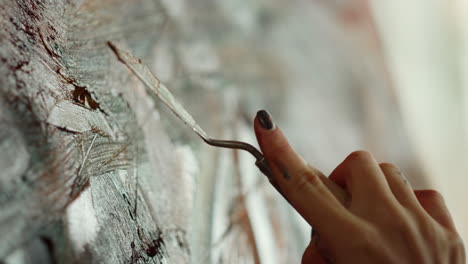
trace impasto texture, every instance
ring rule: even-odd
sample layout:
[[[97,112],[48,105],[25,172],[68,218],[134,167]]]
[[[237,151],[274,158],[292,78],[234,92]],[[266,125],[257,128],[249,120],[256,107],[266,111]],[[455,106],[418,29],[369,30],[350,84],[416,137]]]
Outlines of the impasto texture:
[[[114,55],[106,43],[111,40],[122,44],[144,62],[185,106],[212,138],[243,140],[254,144],[252,121],[256,110],[267,108],[288,134],[292,143],[307,160],[328,173],[351,150],[368,147],[378,155],[399,163],[413,175],[416,183],[423,183],[402,127],[393,92],[372,21],[368,12],[358,12],[352,8],[366,1],[346,1],[150,0],[80,0],[13,1],[1,0],[0,9],[0,263],[299,263],[311,231],[274,190],[254,165],[255,160],[246,153],[207,146],[159,102],[147,94],[141,83]]]

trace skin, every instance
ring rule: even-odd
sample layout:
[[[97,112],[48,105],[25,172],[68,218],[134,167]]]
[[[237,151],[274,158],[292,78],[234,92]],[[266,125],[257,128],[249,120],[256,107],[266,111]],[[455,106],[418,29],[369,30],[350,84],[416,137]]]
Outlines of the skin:
[[[327,263],[360,263],[393,263],[397,264],[412,263],[443,263],[460,264],[465,263],[465,252],[463,244],[441,194],[433,190],[413,190],[397,166],[387,163],[378,163],[370,153],[363,151],[353,152],[335,169],[329,177],[325,177],[319,170],[309,165],[292,149],[284,135],[276,125],[270,130],[263,128],[256,117],[254,127],[259,145],[273,173],[273,179],[281,193],[297,211],[314,229],[314,234],[309,245],[304,252],[302,263],[322,264]]]

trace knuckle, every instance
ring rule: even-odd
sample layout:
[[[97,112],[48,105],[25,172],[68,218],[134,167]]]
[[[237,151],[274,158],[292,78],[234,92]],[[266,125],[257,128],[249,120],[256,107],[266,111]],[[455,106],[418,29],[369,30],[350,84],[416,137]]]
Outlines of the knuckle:
[[[296,176],[292,187],[293,191],[300,193],[304,191],[309,188],[313,187],[315,188],[321,186],[322,183],[318,175],[305,168],[304,168],[295,172]]]
[[[371,153],[367,151],[359,150],[360,151],[355,151],[348,155],[347,159],[346,160],[350,161],[354,161],[369,160],[373,159],[373,157]]]
[[[311,184],[306,180],[302,178],[298,178],[300,179],[295,180],[292,185],[291,187],[291,191],[296,194],[300,194],[306,192],[311,186]]]
[[[452,242],[452,246],[455,248],[460,249],[464,249],[464,243],[461,237],[457,233],[451,232],[448,235],[448,240]]]
[[[452,244],[452,248],[456,256],[463,256],[459,258],[461,259],[465,259],[466,258],[465,253],[465,248],[464,243],[462,239],[459,235],[457,235],[453,238],[451,238]]]
[[[272,146],[272,150],[274,150],[274,152],[281,153],[282,153],[289,150],[290,148],[289,142],[287,140],[283,139],[277,139]]]
[[[399,167],[396,165],[392,163],[388,163],[387,162],[383,163],[380,163],[379,165],[381,169],[386,170],[399,170]]]
[[[371,158],[372,156],[373,155],[369,152],[364,150],[357,150],[359,151],[355,151],[350,154],[349,157],[354,158],[358,158],[362,159]]]
[[[322,182],[318,174],[312,171],[308,170],[304,170],[302,173],[300,178],[302,178],[311,185],[317,187],[317,186],[321,186]]]
[[[423,190],[418,192],[418,196],[424,199],[431,200],[444,200],[443,196],[438,191],[431,189],[427,190]]]

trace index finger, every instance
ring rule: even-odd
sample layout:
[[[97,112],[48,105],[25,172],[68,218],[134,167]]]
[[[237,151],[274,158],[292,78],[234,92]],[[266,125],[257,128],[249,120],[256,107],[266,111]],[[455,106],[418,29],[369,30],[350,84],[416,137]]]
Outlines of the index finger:
[[[263,110],[258,112],[254,124],[256,135],[261,149],[273,173],[273,177],[284,196],[305,220],[319,230],[323,235],[331,237],[352,230],[357,220],[342,204],[334,194],[330,190],[327,185],[333,186],[325,176],[318,170],[310,166],[299,156],[295,152],[291,147],[282,132],[273,122],[270,115]],[[335,189],[341,199],[345,199],[340,195],[345,195],[343,191],[340,192]]]

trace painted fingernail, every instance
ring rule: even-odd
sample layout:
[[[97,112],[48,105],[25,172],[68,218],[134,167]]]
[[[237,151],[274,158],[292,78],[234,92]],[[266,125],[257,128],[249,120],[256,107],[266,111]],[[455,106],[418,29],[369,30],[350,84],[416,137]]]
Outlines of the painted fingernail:
[[[265,110],[261,110],[257,112],[257,118],[261,126],[265,129],[269,130],[273,130],[275,126],[274,122],[273,122],[270,114]]]

